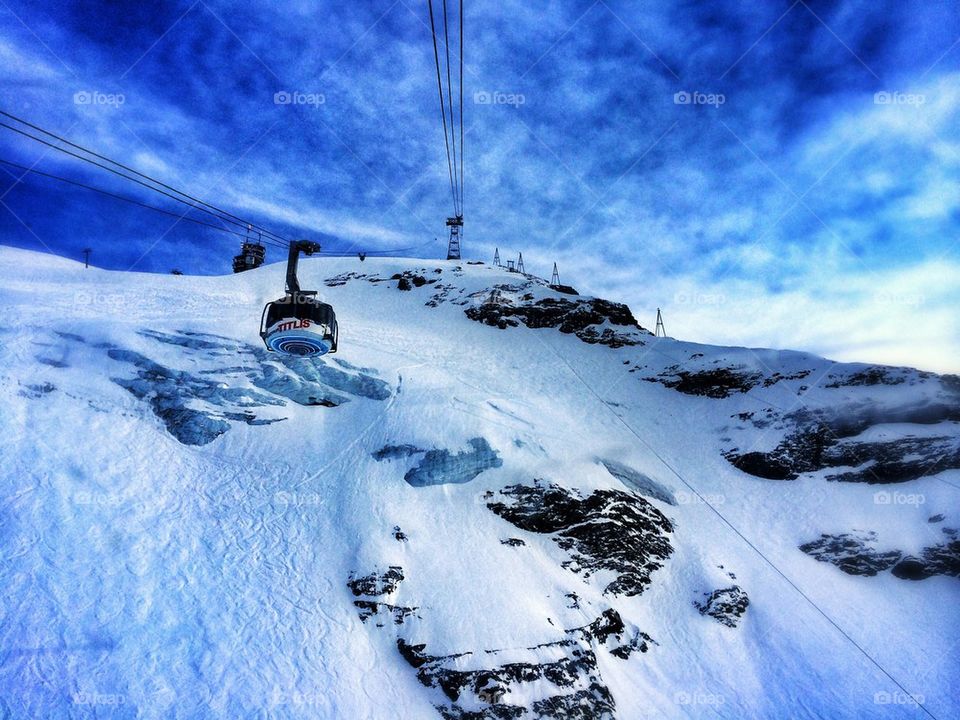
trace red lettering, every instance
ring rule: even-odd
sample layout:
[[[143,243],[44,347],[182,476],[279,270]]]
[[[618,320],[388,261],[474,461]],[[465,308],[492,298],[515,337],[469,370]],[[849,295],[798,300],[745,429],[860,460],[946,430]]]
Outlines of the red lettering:
[[[298,329],[306,329],[311,327],[311,323],[309,319],[304,319],[300,320],[293,320],[279,323],[277,326],[277,331],[283,332],[284,331]]]

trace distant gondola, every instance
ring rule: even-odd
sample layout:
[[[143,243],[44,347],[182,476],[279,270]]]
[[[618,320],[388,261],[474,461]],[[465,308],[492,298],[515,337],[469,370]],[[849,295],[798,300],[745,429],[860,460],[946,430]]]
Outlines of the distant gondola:
[[[290,246],[286,278],[286,296],[266,304],[261,318],[260,335],[269,351],[288,356],[303,357],[315,357],[336,352],[338,343],[338,326],[335,313],[332,307],[315,299],[316,291],[301,291],[297,275],[297,268],[300,252],[310,255],[320,250],[319,244],[307,241],[294,241]]]

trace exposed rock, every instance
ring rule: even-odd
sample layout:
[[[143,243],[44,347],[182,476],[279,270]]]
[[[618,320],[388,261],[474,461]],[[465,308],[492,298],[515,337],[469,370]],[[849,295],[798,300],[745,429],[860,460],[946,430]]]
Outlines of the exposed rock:
[[[30,384],[24,385],[20,390],[18,394],[22,397],[33,399],[39,398],[56,390],[56,386],[51,383],[45,381],[44,383]]]
[[[731,367],[692,371],[670,368],[656,377],[643,378],[650,382],[656,382],[685,394],[704,396],[717,399],[727,398],[735,393],[745,393],[757,386],[763,377],[761,373],[745,371],[743,368]]]
[[[956,540],[954,532],[954,539],[944,544],[925,547],[919,556],[905,557],[893,567],[892,572],[896,577],[911,580],[921,580],[940,575],[955,577],[960,577],[960,540]]]
[[[527,544],[522,539],[516,538],[507,538],[500,540],[501,544],[513,547],[525,546]]]
[[[387,445],[372,454],[373,458],[378,461],[398,459],[412,455],[426,452],[426,450],[418,448],[409,444],[401,445]]]
[[[824,386],[828,388],[837,388],[851,386],[896,385],[905,383],[907,374],[914,372],[905,368],[895,368],[875,366],[837,379]]]
[[[939,437],[908,438],[887,442],[850,442],[839,443],[825,453],[824,459],[831,466],[855,466],[855,470],[826,475],[826,479],[847,482],[863,482],[873,484],[902,483],[944,470],[960,468],[960,443],[957,438],[943,436]]]
[[[877,536],[875,532],[855,532],[835,535],[822,534],[819,539],[799,546],[800,550],[820,561],[833,564],[850,575],[873,576],[894,566],[902,556],[901,552],[895,550],[882,552],[875,549]]]
[[[636,651],[646,653],[652,645],[658,645],[647,633],[642,632],[635,628],[628,628],[616,610],[609,608],[588,625],[565,631],[569,635],[577,636],[587,641],[593,641],[606,647],[614,655],[622,659],[627,659]]]
[[[454,454],[446,449],[436,449],[426,452],[418,465],[408,471],[403,478],[411,485],[417,487],[453,483],[467,483],[485,470],[502,466],[502,461],[497,453],[484,438],[478,437],[467,441],[472,449]]]
[[[410,291],[414,286],[418,288],[428,284],[434,284],[439,281],[435,278],[429,279],[417,272],[407,270],[393,275],[391,279],[397,281],[397,289],[403,291]]]
[[[733,586],[704,593],[704,602],[695,601],[694,604],[702,615],[709,616],[726,626],[732,628],[737,626],[740,619],[749,605],[749,599],[747,593],[738,586]]]
[[[420,618],[417,612],[419,608],[415,607],[407,607],[374,601],[366,600],[355,600],[353,604],[357,607],[359,617],[362,622],[366,623],[370,618],[385,615],[389,616],[395,625],[402,625],[408,618],[413,617]],[[376,624],[380,627],[384,626],[381,622]]]
[[[902,483],[944,470],[960,468],[960,439],[948,436],[903,437],[881,441],[857,441],[855,437],[875,424],[894,423],[930,424],[960,419],[960,405],[935,402],[880,410],[870,405],[853,408],[838,408],[830,411],[802,409],[782,416],[771,414],[778,427],[785,430],[781,440],[772,450],[741,453],[736,447],[724,452],[725,457],[738,468],[750,474],[768,479],[793,480],[803,473],[832,468],[843,469],[827,475],[828,480],[877,484]]]
[[[626,627],[617,611],[609,609],[590,624],[565,631],[566,638],[524,649],[494,650],[445,656],[432,656],[425,652],[425,644],[412,644],[401,638],[397,642],[398,652],[416,670],[419,681],[425,686],[439,689],[449,702],[436,706],[442,717],[458,720],[473,720],[477,718],[520,718],[534,720],[581,718],[592,720],[598,718],[614,719],[615,699],[603,683],[597,661],[596,650],[603,647],[619,658],[626,659],[635,651],[646,652],[654,642],[647,634]],[[531,692],[547,696],[532,701],[528,707],[510,703],[510,697]],[[497,665],[468,669],[473,660],[497,660]]]
[[[384,572],[375,572],[357,578],[352,572],[347,584],[355,596],[364,596],[375,597],[393,594],[397,589],[404,578],[402,567],[398,566],[391,566]]]
[[[533,486],[512,485],[499,492],[504,499],[487,505],[490,510],[522,530],[550,535],[559,547],[567,551],[571,557],[562,565],[587,579],[599,571],[609,571],[617,576],[606,585],[604,592],[610,594],[638,595],[650,584],[652,572],[660,568],[673,551],[668,538],[673,529],[669,520],[645,499],[634,493],[615,490],[597,490],[584,499],[577,491],[535,481]]]
[[[798,380],[803,379],[810,375],[811,371],[809,370],[804,370],[789,374],[784,374],[776,372],[764,379],[763,383],[763,387],[770,387],[781,381],[794,380]]]
[[[401,625],[411,617],[420,618],[417,612],[419,608],[396,605],[377,599],[394,594],[405,577],[400,566],[390,566],[387,570],[380,572],[376,571],[360,577],[352,573],[347,584],[354,596],[364,598],[353,602],[357,609],[359,618],[365,623],[372,618],[381,618],[386,616],[396,625]],[[384,623],[378,620],[377,627],[383,627]]]
[[[613,348],[641,344],[644,336],[651,334],[641,327],[626,305],[599,299],[586,299],[570,300],[563,298],[544,298],[534,301],[532,295],[517,297],[518,287],[501,285],[495,287],[484,301],[466,309],[465,313],[470,319],[503,329],[522,324],[530,328],[556,328],[565,333],[572,333],[585,342],[604,344]],[[628,330],[619,330],[609,327],[598,329],[602,325],[611,325]]]
[[[888,569],[898,578],[912,580],[922,580],[938,575],[960,577],[960,542],[957,538],[957,531],[945,527],[944,532],[950,539],[946,543],[926,547],[917,555],[906,555],[900,550],[878,551],[874,548],[877,536],[875,532],[857,532],[834,535],[821,535],[820,539],[800,546],[801,550],[821,561],[830,562],[850,575],[873,576]]]

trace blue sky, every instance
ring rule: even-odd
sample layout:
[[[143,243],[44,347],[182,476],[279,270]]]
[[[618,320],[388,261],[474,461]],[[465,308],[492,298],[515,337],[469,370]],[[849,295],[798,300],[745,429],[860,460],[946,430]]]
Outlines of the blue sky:
[[[708,342],[807,349],[839,359],[910,364],[943,371],[960,371],[960,2],[618,2],[610,0],[533,3],[465,1],[465,255],[471,258],[524,254],[527,269],[548,276],[556,259],[564,282],[629,304],[648,327],[661,306],[670,335]],[[425,0],[389,2],[42,2],[0,1],[0,107],[285,234],[322,239],[328,248],[420,247],[422,256],[442,255],[450,197]],[[235,239],[38,178],[0,171],[0,242],[75,256],[88,244],[102,267],[151,271],[224,272],[235,249]],[[132,195],[137,189],[0,129],[0,157]],[[314,101],[298,105],[274,104],[278,91],[301,93]],[[514,102],[475,102],[494,95]],[[101,101],[77,103],[78,92]]]

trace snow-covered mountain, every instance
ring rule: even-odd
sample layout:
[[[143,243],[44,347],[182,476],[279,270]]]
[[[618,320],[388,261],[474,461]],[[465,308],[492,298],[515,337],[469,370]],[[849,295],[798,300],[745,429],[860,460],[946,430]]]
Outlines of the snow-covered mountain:
[[[289,718],[872,718],[959,717],[960,662],[960,379],[907,369],[839,363],[797,352],[707,346],[651,336],[623,305],[550,288],[541,280],[480,264],[398,259],[308,259],[301,262],[300,280],[335,306],[340,322],[340,353],[316,361],[282,360],[266,352],[256,334],[263,304],[282,295],[282,265],[220,278],[106,272],[46,255],[4,248],[0,250],[0,539],[0,717]]]

